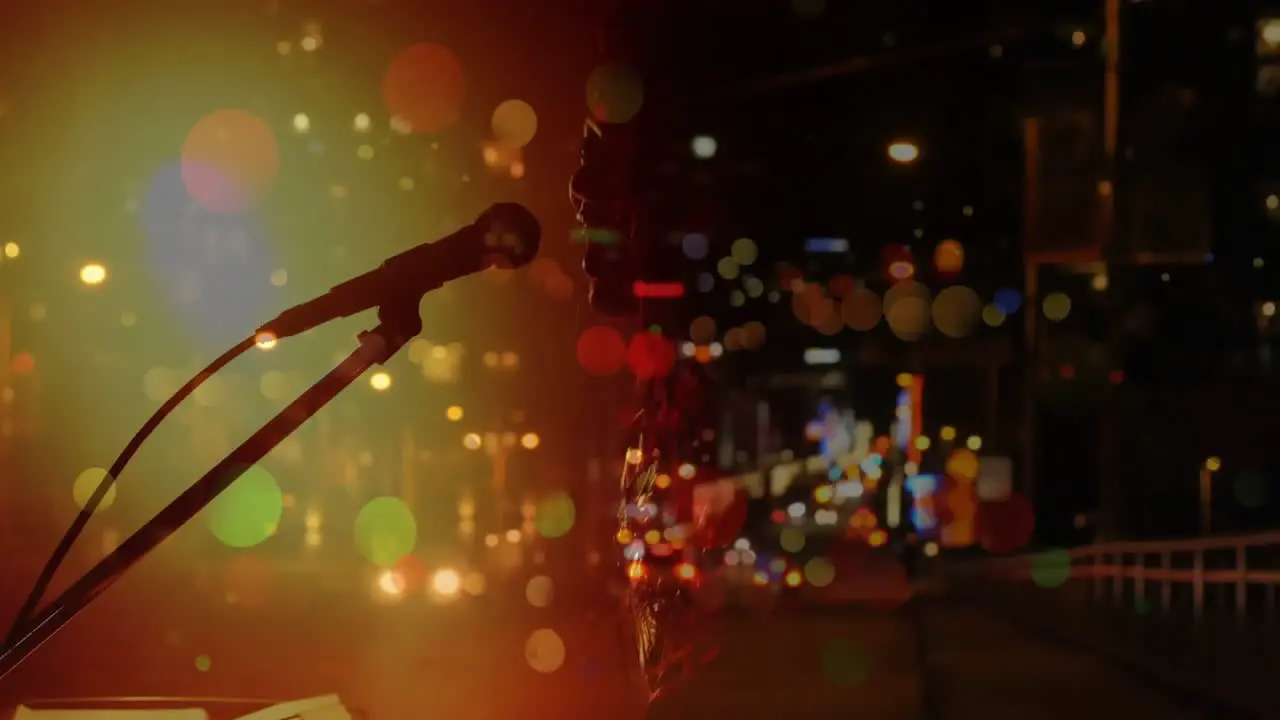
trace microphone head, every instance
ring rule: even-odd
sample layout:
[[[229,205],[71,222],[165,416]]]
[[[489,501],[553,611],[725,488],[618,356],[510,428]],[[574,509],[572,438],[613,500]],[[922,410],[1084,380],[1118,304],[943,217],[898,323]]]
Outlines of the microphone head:
[[[516,268],[526,265],[536,257],[540,245],[541,231],[539,222],[529,210],[517,203],[496,203],[481,214],[474,224],[484,235],[486,263],[511,268]]]

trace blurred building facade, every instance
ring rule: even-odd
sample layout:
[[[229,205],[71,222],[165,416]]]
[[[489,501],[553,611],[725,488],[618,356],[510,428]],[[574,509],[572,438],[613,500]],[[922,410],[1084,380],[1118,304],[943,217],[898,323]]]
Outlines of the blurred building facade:
[[[1028,377],[1028,416],[1034,416],[1036,432],[1024,453],[1039,460],[1033,470],[1040,504],[1081,503],[1094,494],[1104,535],[1167,535],[1194,532],[1179,509],[1195,508],[1199,467],[1215,445],[1214,432],[1191,422],[1206,390],[1230,376],[1250,375],[1257,342],[1259,259],[1254,239],[1260,208],[1253,185],[1258,174],[1253,118],[1254,21],[1246,3],[1124,3],[1113,0],[1077,8],[1061,29],[1080,53],[1030,64],[1026,142],[1026,231],[1028,298],[1044,302],[1056,292],[1070,299],[1069,310],[1056,320],[1038,308],[1025,316],[1028,357],[1034,358]],[[1186,412],[1170,414],[1155,408],[1173,397]],[[1171,453],[1167,438],[1184,438]]]

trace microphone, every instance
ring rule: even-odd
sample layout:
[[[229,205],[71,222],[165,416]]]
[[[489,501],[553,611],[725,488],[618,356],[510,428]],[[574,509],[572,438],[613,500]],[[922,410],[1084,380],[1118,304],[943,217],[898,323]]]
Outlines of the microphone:
[[[541,234],[540,223],[529,210],[516,203],[497,203],[482,213],[476,221],[439,240],[421,244],[388,259],[379,267],[336,286],[324,294],[288,309],[258,329],[257,336],[267,334],[276,339],[297,335],[328,322],[393,302],[411,302],[415,308],[420,297],[450,281],[494,267],[516,268],[527,264],[537,255]]]

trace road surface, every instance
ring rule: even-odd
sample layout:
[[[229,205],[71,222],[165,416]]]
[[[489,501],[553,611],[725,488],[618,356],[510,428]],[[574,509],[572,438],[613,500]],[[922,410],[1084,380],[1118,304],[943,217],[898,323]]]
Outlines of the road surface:
[[[303,697],[335,691],[376,718],[437,717],[454,720],[627,718],[625,673],[614,635],[613,609],[603,600],[553,598],[548,607],[533,607],[518,586],[492,589],[484,605],[439,607],[415,592],[393,607],[375,602],[373,592],[308,592],[305,583],[276,579],[231,603],[221,594],[151,572],[126,579],[0,685],[0,706],[31,696],[150,695]],[[938,598],[917,598],[902,607],[871,609],[859,604],[817,608],[785,600],[729,614],[718,632],[721,650],[692,684],[688,718],[875,718],[879,720],[1001,720],[1136,716],[1178,720],[1210,716],[1095,657],[1047,642],[986,613]]]

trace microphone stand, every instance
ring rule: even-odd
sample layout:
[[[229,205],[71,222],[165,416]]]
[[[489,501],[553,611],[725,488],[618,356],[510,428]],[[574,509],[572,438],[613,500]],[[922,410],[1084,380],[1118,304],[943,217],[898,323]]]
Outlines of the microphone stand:
[[[359,347],[230,453],[34,617],[11,643],[0,649],[0,680],[6,676],[139,561],[211,503],[218,495],[372,366],[384,364],[422,329],[418,308],[420,297],[393,297],[378,307],[379,325],[358,335]]]

